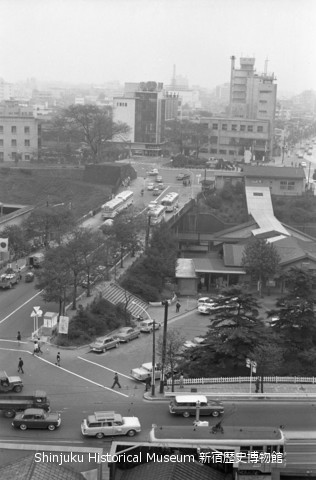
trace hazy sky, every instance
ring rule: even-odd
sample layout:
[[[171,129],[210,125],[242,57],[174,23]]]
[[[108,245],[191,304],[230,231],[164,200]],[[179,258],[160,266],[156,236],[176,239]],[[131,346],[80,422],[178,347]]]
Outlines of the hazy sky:
[[[0,0],[0,76],[10,83],[32,77],[41,80],[56,80],[78,83],[100,83],[117,79],[121,82],[154,80],[170,83],[174,63],[177,73],[187,77],[190,84],[211,88],[230,80],[230,56],[235,55],[238,61],[240,56],[255,56],[257,72],[263,72],[265,59],[269,59],[268,72],[274,72],[277,78],[278,90],[298,93],[306,89],[316,90],[316,0]]]

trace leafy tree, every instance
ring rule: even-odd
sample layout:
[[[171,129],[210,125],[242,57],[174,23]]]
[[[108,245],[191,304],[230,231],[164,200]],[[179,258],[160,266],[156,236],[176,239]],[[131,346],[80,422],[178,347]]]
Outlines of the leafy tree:
[[[8,225],[0,232],[0,237],[4,238],[8,238],[9,250],[11,259],[14,260],[18,259],[26,255],[30,252],[30,245],[26,238],[24,230],[20,226],[14,225]]]
[[[167,335],[166,344],[165,358],[164,373],[170,371],[170,375],[172,380],[172,391],[174,391],[174,376],[178,366],[179,361],[179,357],[183,348],[183,344],[185,340],[180,331],[173,328],[168,331]],[[163,335],[160,335],[158,339],[157,346],[157,353],[162,361],[163,345]]]
[[[75,224],[75,220],[72,211],[63,205],[57,205],[56,207],[52,206],[43,207],[35,209],[23,223],[22,228],[23,228],[28,239],[32,239],[38,237],[42,239],[46,248],[49,248],[50,240],[56,240],[59,245],[62,243],[64,235],[70,231],[71,231]]]
[[[261,295],[262,284],[268,277],[272,276],[277,272],[280,258],[274,245],[269,243],[264,239],[253,237],[246,246],[243,253],[242,264],[248,273],[258,281],[259,288],[258,289]]]
[[[71,105],[63,111],[57,121],[58,125],[63,129],[76,134],[79,139],[88,146],[91,152],[94,163],[98,163],[100,159],[102,144],[110,140],[117,135],[124,135],[129,131],[129,127],[126,124],[113,122],[112,118],[107,109],[98,107],[94,105]]]
[[[48,250],[46,253],[44,261],[37,274],[37,288],[43,290],[43,299],[47,302],[57,302],[59,305],[59,315],[63,315],[65,312],[65,308],[66,302],[70,300],[73,286],[73,279],[70,270],[66,266],[67,251],[64,246],[61,246],[56,248]]]
[[[117,245],[120,251],[121,259],[121,267],[123,267],[123,258],[124,250],[131,251],[132,256],[134,256],[136,251],[140,250],[142,247],[142,243],[140,238],[139,233],[143,226],[143,218],[139,216],[135,216],[128,214],[121,214],[115,218],[113,224],[110,228],[108,232],[110,239],[113,243]]]
[[[288,293],[288,298],[294,297],[298,297],[303,298],[310,299],[314,298],[315,294],[313,287],[313,276],[307,271],[303,269],[296,267],[292,267],[285,272],[282,276],[283,281],[285,282]]]

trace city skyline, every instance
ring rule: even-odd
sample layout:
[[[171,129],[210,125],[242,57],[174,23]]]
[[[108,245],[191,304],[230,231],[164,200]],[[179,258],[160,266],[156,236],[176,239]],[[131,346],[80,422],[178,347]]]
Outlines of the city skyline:
[[[152,80],[170,84],[175,63],[178,74],[188,78],[190,86],[196,85],[210,89],[230,81],[230,56],[235,55],[237,69],[241,55],[256,58],[255,69],[262,74],[268,57],[267,72],[276,76],[279,91],[297,94],[305,90],[316,90],[316,71],[313,52],[316,36],[314,25],[316,2],[312,0],[232,0],[153,0],[27,0],[0,0],[1,10],[1,20],[0,77],[13,84],[34,77],[41,82],[63,82],[73,84],[100,84],[117,80],[121,83]]]

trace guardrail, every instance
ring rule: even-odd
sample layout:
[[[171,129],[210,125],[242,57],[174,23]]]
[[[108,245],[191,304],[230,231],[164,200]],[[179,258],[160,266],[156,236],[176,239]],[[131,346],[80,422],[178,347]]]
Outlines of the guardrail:
[[[172,398],[178,395],[185,395],[187,396],[192,395],[194,396],[199,395],[203,395],[207,397],[217,398],[218,397],[223,398],[223,397],[247,399],[265,399],[269,398],[275,399],[280,398],[288,399],[286,398],[301,399],[311,399],[316,398],[316,393],[279,393],[275,392],[259,393],[242,393],[220,392],[205,392],[201,391],[195,392],[185,392],[182,390],[175,392],[165,392],[164,394],[165,398]]]
[[[212,385],[217,384],[223,384],[238,383],[236,384],[248,383],[248,385],[250,381],[254,384],[258,376],[254,375],[251,380],[249,376],[239,377],[212,377],[206,378],[202,377],[198,378],[184,378],[183,383],[185,385],[204,385],[208,384]],[[291,384],[316,384],[316,377],[289,376],[263,376],[263,383],[282,384],[286,383]],[[172,385],[172,380],[170,377],[167,381],[167,385]],[[175,385],[179,384],[179,379],[175,379],[174,382]]]

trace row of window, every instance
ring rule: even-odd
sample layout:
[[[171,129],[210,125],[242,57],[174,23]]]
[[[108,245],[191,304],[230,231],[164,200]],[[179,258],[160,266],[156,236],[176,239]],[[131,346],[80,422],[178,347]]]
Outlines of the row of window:
[[[118,102],[117,101],[116,106],[126,107],[129,105],[125,102]]]
[[[244,125],[240,124],[242,125],[239,125],[239,131],[241,132],[245,132],[245,131],[249,132],[253,132],[255,131],[258,133],[263,133],[263,126],[257,126],[257,130],[254,129],[256,128],[252,125],[247,125],[249,126]],[[221,124],[221,130],[226,131],[228,131],[228,124],[223,124],[225,123]],[[232,124],[231,127],[231,131],[238,131],[238,125],[236,124]],[[217,123],[213,123],[212,125],[212,129],[214,130],[218,130],[218,125]],[[264,111],[260,112],[263,113],[263,112]],[[247,130],[246,128],[247,126]]]
[[[25,147],[29,147],[31,146],[30,141],[29,139],[25,139],[24,141],[24,145]],[[16,147],[17,145],[17,140],[15,139],[11,139],[11,147]],[[4,140],[2,139],[0,139],[0,147],[3,146],[4,146]]]
[[[11,157],[14,161],[16,159],[18,154],[16,153],[18,152],[13,152],[11,153]],[[32,157],[28,154],[24,154],[24,159],[25,161],[29,161],[31,158]],[[0,150],[0,162],[3,162],[4,160],[4,152],[1,152]]]
[[[17,126],[11,126],[11,134],[17,134]],[[24,126],[24,134],[30,134],[30,127],[28,126]],[[0,124],[0,134],[3,134],[4,132],[4,126],[1,126]]]

